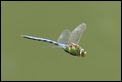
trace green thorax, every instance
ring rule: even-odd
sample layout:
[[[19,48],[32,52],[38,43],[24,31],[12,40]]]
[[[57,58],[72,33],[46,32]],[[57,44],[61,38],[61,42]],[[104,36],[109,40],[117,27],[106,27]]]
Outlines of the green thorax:
[[[86,53],[86,51],[83,51],[85,50],[78,45],[73,43],[68,45],[67,46],[65,50],[67,52],[74,56],[80,56],[84,57]]]

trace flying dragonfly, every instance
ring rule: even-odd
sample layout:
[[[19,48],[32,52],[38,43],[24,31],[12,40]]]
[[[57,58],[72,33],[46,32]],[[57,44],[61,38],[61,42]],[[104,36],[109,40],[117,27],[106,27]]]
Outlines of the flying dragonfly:
[[[48,42],[56,45],[59,46],[59,47],[65,49],[63,50],[70,54],[74,56],[78,56],[79,58],[79,56],[84,57],[86,55],[86,51],[78,45],[81,37],[86,28],[86,24],[84,23],[83,23],[81,24],[75,28],[72,32],[69,30],[64,30],[59,37],[56,43],[56,41],[55,41],[43,38],[35,37],[26,35],[22,35],[23,38],[31,39],[34,40]]]

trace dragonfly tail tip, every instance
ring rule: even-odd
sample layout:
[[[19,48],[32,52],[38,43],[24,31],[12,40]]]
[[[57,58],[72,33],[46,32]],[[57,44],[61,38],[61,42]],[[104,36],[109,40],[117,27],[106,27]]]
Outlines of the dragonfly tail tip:
[[[21,37],[25,37],[25,35],[20,35]]]

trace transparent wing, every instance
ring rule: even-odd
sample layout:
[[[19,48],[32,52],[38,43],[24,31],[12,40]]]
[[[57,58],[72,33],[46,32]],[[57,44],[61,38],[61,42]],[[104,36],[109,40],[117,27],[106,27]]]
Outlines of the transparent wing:
[[[60,37],[59,37],[57,42],[63,44],[67,44],[69,40],[71,33],[71,31],[69,30],[65,30],[61,33]]]
[[[69,42],[72,43],[78,44],[80,40],[80,38],[86,28],[86,24],[84,23],[83,23],[78,26],[73,30],[69,39]]]

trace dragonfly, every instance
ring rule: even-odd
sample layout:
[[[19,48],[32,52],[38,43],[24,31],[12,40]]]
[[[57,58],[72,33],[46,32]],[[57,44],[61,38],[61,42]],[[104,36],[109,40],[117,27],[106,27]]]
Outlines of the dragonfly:
[[[79,58],[79,56],[84,57],[86,54],[85,48],[84,50],[83,48],[79,46],[79,42],[82,35],[86,28],[86,24],[85,23],[81,23],[80,25],[75,28],[72,32],[69,30],[64,30],[59,37],[57,41],[58,42],[48,39],[42,38],[31,36],[26,35],[22,35],[23,38],[27,38],[28,39],[40,41],[47,42],[51,43],[58,46],[63,49],[64,49],[64,51],[74,56],[78,56]]]

